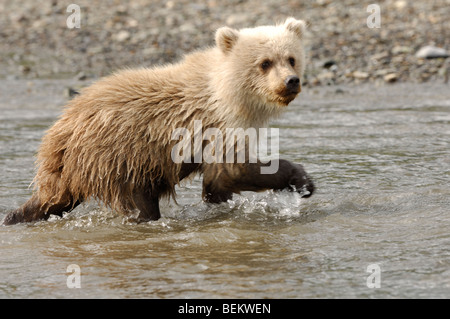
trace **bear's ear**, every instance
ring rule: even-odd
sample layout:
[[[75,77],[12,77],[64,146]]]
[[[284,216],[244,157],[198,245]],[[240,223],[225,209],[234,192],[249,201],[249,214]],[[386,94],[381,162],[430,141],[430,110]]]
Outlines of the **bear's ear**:
[[[298,20],[294,18],[290,17],[292,18],[288,18],[285,22],[284,25],[286,29],[293,32],[300,38],[302,38],[305,32],[306,28],[306,23],[302,20]]]
[[[228,27],[222,27],[217,30],[215,40],[216,41],[216,45],[219,47],[222,52],[226,54],[230,52],[237,41],[239,37],[239,31],[236,30]]]

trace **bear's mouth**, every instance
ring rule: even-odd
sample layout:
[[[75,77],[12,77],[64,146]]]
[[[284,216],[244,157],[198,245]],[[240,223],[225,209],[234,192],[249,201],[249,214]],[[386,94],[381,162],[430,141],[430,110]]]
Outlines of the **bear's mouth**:
[[[282,106],[286,106],[297,97],[301,90],[300,89],[295,92],[283,90],[277,94],[274,100],[276,103],[281,105]]]
[[[294,100],[301,91],[301,85],[299,85],[295,87],[288,87],[284,85],[275,90],[274,102],[281,105],[282,106],[287,106],[290,102]]]

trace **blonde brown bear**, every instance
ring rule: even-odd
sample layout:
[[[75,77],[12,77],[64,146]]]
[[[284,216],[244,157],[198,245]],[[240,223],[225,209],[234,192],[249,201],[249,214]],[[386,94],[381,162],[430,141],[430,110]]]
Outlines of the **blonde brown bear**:
[[[211,163],[187,161],[182,163],[174,163],[171,153],[177,141],[171,138],[174,130],[181,127],[193,131],[195,120],[201,120],[204,128],[258,128],[266,125],[270,118],[276,116],[297,96],[301,89],[300,80],[304,71],[305,61],[302,42],[305,26],[304,21],[288,18],[283,24],[237,30],[226,27],[217,30],[215,47],[189,54],[179,63],[160,67],[121,71],[105,78],[82,90],[80,95],[69,102],[62,116],[44,136],[37,158],[38,171],[34,180],[35,188],[32,197],[23,206],[7,215],[4,225],[46,219],[52,214],[60,215],[71,210],[83,201],[93,198],[99,199],[114,210],[127,214],[138,212],[138,221],[157,220],[160,216],[159,199],[164,196],[175,196],[175,185],[193,173],[203,173],[203,197],[205,201],[216,203],[229,200],[234,192],[295,189],[305,197],[310,196],[315,187],[301,166],[281,159],[276,162],[278,170],[272,174],[262,174],[260,169],[275,162]]]

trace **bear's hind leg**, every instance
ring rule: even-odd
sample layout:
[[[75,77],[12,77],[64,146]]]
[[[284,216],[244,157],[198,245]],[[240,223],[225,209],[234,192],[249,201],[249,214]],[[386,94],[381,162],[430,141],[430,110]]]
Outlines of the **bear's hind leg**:
[[[161,217],[159,207],[159,196],[150,194],[146,192],[141,192],[134,195],[134,200],[135,204],[139,211],[139,214],[137,218],[137,223],[144,222],[153,220],[157,220]]]
[[[42,204],[37,194],[33,194],[33,196],[24,204],[19,208],[9,213],[6,217],[3,222],[4,225],[11,225],[24,222],[31,222],[41,220],[47,220],[51,214],[55,215],[62,216],[63,212],[69,212],[73,209],[80,204],[80,201],[74,201],[71,199],[67,201],[62,201],[58,203],[52,204]]]

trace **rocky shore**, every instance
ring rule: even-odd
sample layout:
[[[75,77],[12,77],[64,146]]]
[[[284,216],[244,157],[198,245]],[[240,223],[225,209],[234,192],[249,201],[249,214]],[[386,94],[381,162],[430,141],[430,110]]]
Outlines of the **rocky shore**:
[[[73,2],[80,7],[80,28],[69,28],[67,23],[74,11],[67,11],[69,3],[64,1],[14,1],[0,0],[0,77],[5,79],[66,78],[86,79],[101,77],[123,67],[149,66],[177,61],[186,53],[213,44],[215,30],[224,25],[237,28],[276,23],[290,16],[306,20],[310,24],[306,38],[308,62],[303,83],[312,86],[357,83],[368,83],[381,84],[397,82],[447,82],[450,70],[450,27],[449,16],[450,0],[423,1],[411,1],[401,0],[376,2],[380,10],[378,27],[370,27],[372,11],[368,10],[369,3],[348,0],[342,1],[319,0],[313,1],[284,0],[250,1],[239,0],[223,1],[216,0],[200,1],[185,0],[177,1],[100,1],[94,0]]]

